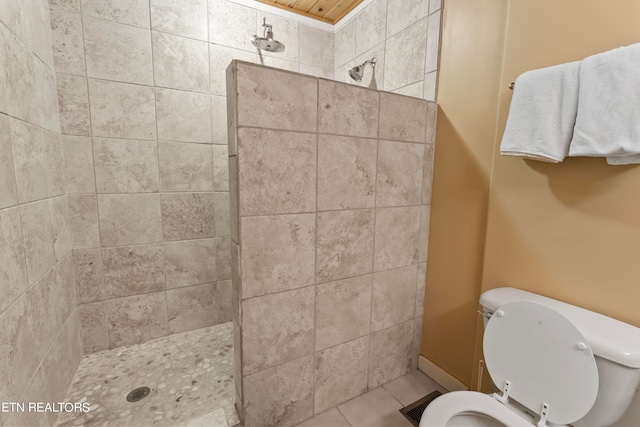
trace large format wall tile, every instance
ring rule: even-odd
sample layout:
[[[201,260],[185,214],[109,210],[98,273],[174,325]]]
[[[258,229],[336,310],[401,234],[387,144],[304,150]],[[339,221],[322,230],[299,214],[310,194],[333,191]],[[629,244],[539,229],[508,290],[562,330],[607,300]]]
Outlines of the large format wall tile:
[[[340,67],[356,56],[355,27],[355,20],[351,20],[337,31],[335,33],[334,64],[336,67]]]
[[[370,273],[372,269],[372,263],[374,227],[374,210],[355,210],[353,211],[333,211],[319,213],[317,223],[317,253],[316,278],[318,282],[330,281]]]
[[[372,304],[371,325],[372,331],[378,331],[401,323],[412,319],[414,315],[416,292],[416,277],[417,269],[415,264],[410,266],[374,273],[373,278]]]
[[[376,332],[371,335],[371,339],[368,380],[369,388],[374,388],[379,386],[405,374],[410,371],[412,367],[414,321],[408,321],[408,322],[386,329]]]
[[[375,184],[377,149],[377,142],[374,140],[325,135],[318,135],[318,175],[317,204],[318,210],[327,210],[369,208],[374,207],[375,197]]]
[[[237,109],[239,126],[247,126],[309,132],[315,132],[317,128],[317,79],[293,73],[281,73],[275,74],[268,68],[241,63],[237,68],[238,80],[238,102]]]
[[[105,247],[160,242],[162,238],[162,226],[160,210],[160,196],[155,194],[135,194],[127,195],[106,194],[98,196],[101,243]]]
[[[426,53],[425,66],[425,73],[436,71],[438,66],[439,41],[440,35],[440,30],[441,12],[439,11],[429,16],[428,20]]]
[[[214,191],[219,192],[228,192],[229,190],[228,154],[228,145],[212,145],[213,159],[214,187]]]
[[[144,139],[156,139],[156,126],[155,105],[153,88],[149,87],[117,82],[89,79],[89,88],[93,136],[121,138]]]
[[[0,210],[0,293],[3,297],[0,300],[0,312],[4,311],[13,301],[27,289],[28,285],[25,252],[23,241],[19,211],[17,207],[9,209]]]
[[[418,0],[410,2],[403,2],[403,0],[388,0],[387,17],[387,36],[391,36],[420,20],[424,18],[430,13],[429,8],[429,0]]]
[[[227,102],[226,97],[215,95],[211,95],[211,143],[228,147],[228,134],[227,111]],[[223,72],[223,75],[223,81],[227,78]]]
[[[69,195],[68,199],[70,215],[70,224],[72,237],[73,247],[75,249],[95,248],[100,246],[100,239],[98,221],[97,199],[95,195]]]
[[[86,250],[74,250],[74,264],[77,298],[79,303],[87,303],[104,299],[102,258],[100,249],[90,249]]]
[[[372,275],[366,275],[316,286],[316,337],[315,350],[320,350],[370,334]]]
[[[385,76],[384,81],[384,89],[390,91],[416,82],[420,80],[424,79],[425,61],[427,22],[425,18],[394,35],[386,40],[385,62],[384,69]]]
[[[209,61],[210,59],[210,83],[211,93],[214,95],[226,96],[226,72],[227,68],[234,59],[247,62],[257,62],[258,58],[257,53],[248,51],[236,49],[218,44],[210,44]]]
[[[266,215],[288,213],[310,212],[315,210],[316,166],[316,136],[311,134],[241,128],[238,133],[240,202],[240,215]]]
[[[48,201],[44,200],[42,201],[26,204],[20,206],[20,212],[25,249],[27,270],[29,281],[32,285],[34,283],[55,264],[54,249],[52,239],[50,216]]]
[[[254,373],[312,353],[314,349],[314,290],[312,286],[304,288],[252,298],[243,301],[242,326],[243,375]]]
[[[200,92],[209,92],[208,46],[205,42],[153,31],[153,63],[156,86]]]
[[[231,320],[230,283],[218,282],[217,284],[213,283],[177,289],[167,291],[167,304],[170,332],[177,333],[210,326]]]
[[[210,94],[198,93],[176,90],[156,88],[156,101],[158,132],[158,139],[162,140],[173,141],[207,143],[211,141],[211,107]]]
[[[94,165],[92,143],[90,137],[80,137],[78,136],[62,135],[62,142],[66,171],[65,176],[67,193],[90,193],[95,191]]]
[[[84,14],[103,19],[122,23],[145,28],[149,28],[150,23],[149,4],[149,0],[81,0],[82,10]]]
[[[299,215],[259,216],[242,218],[242,232],[246,240],[241,237],[242,244],[242,275],[243,297],[246,298],[308,286],[314,284],[315,244],[315,214],[301,214]]]
[[[102,254],[104,277],[104,290],[106,298],[116,298],[158,291],[165,289],[165,279],[163,253],[162,245],[158,244],[111,248],[103,249]]]
[[[251,36],[256,34],[256,10],[249,8],[243,6],[227,0],[209,0],[209,41],[214,44],[231,47],[244,50],[255,51],[255,47],[250,42]]]
[[[214,238],[197,240],[164,243],[164,258],[166,277],[166,285],[168,289],[208,283],[218,281],[216,271],[216,246]]]
[[[8,120],[6,116],[0,114],[0,209],[14,205],[18,203],[13,157],[13,152],[12,148],[11,137]]]
[[[377,208],[376,215],[374,261],[374,270],[379,271],[412,264],[418,262],[418,243],[420,219],[420,207],[387,208]]]
[[[42,199],[49,196],[48,181],[46,145],[42,130],[35,127],[20,120],[9,118],[10,132],[10,136],[13,146],[13,156],[14,160],[18,199],[20,203],[30,202],[30,201]]]
[[[276,425],[289,426],[295,425],[313,415],[313,380],[314,376],[313,357],[307,356],[245,377],[243,382],[244,404],[246,411],[244,423],[249,426]]]
[[[106,301],[105,305],[109,335],[109,349],[125,345],[139,343],[167,335],[169,331],[166,306],[166,297],[164,292],[159,292],[128,297]]]
[[[151,0],[150,4],[151,20],[151,29],[157,30],[173,34],[205,41],[208,41],[208,31],[207,0],[183,0],[179,2],[172,0]]]
[[[425,144],[424,165],[424,170],[422,192],[422,204],[430,204],[431,200],[433,167],[434,159],[434,146],[431,144]]]
[[[421,198],[423,171],[424,145],[418,144],[380,140],[378,146],[377,180],[376,193],[376,206],[403,206],[420,204]]]
[[[62,260],[72,249],[72,240],[70,228],[70,220],[67,195],[48,199],[50,214],[52,238],[56,262]]]
[[[360,54],[366,51],[385,40],[387,20],[387,0],[375,0],[370,4],[354,19],[356,32],[355,34],[356,46],[356,54]]]
[[[212,171],[212,153],[210,145],[186,143],[158,142],[158,158],[159,162],[161,187],[162,191],[214,191],[214,177]]]
[[[148,30],[93,18],[85,16],[83,20],[85,51],[87,66],[87,76],[102,79],[147,85],[153,85],[153,70],[150,34]]]
[[[428,102],[423,100],[410,98],[394,94],[381,92],[380,97],[380,138],[399,141],[416,142],[421,143],[425,142],[426,130],[428,118],[427,111]]]
[[[61,127],[63,134],[70,135],[90,135],[91,131],[89,105],[89,98],[87,84],[87,78],[73,75],[57,73],[57,82],[58,100],[60,112]]]
[[[318,132],[323,133],[373,138],[377,137],[378,129],[379,99],[379,93],[375,91],[356,87],[342,83],[320,79],[319,84],[318,117]]]
[[[159,188],[157,143],[153,141],[111,139],[93,138],[96,187],[98,193],[130,193],[157,192]]]
[[[231,275],[231,239],[227,236],[222,237],[218,237],[215,239],[216,249],[216,255],[217,277],[218,280],[230,280],[232,276]]]
[[[210,238],[215,236],[215,227],[213,209],[213,202],[212,193],[176,193],[172,194],[163,194],[161,199],[162,221],[162,234],[165,241],[184,240],[193,239]]]
[[[85,75],[85,67],[84,52],[81,15],[77,13],[70,13],[59,8],[53,7],[50,10],[51,26],[53,42],[53,53],[56,73],[66,73],[78,75]]]
[[[419,240],[419,247],[418,258],[419,262],[427,262],[428,248],[429,235],[430,227],[430,215],[431,209],[430,205],[422,205],[421,208],[420,231]]]
[[[78,305],[78,310],[82,331],[82,337],[83,349],[85,354],[109,349],[109,334],[107,324],[107,320],[104,301],[95,303]]]
[[[299,43],[302,48],[299,53],[299,62],[302,64],[316,65],[321,64],[333,71],[334,57],[334,37],[333,33],[328,32],[301,24],[299,26]],[[299,70],[302,72],[302,68]]]
[[[350,399],[360,395],[367,390],[367,374],[369,350],[369,336],[364,337],[316,353],[315,370],[315,376],[314,413],[320,413]]]

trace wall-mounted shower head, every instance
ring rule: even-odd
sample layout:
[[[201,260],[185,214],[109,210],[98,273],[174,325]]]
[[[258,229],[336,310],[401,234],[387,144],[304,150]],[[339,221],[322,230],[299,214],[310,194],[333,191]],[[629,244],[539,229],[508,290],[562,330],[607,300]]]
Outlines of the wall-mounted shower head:
[[[354,80],[358,82],[362,81],[366,65],[371,63],[372,68],[375,68],[376,63],[376,59],[375,57],[370,60],[365,61],[363,64],[354,67],[348,71],[349,76]]]
[[[266,23],[266,17],[264,17],[263,22],[264,32],[263,37],[259,37],[256,35],[252,36],[251,43],[256,47],[261,50],[272,52],[283,52],[285,49],[285,45],[277,40],[274,40],[272,28],[272,25]]]

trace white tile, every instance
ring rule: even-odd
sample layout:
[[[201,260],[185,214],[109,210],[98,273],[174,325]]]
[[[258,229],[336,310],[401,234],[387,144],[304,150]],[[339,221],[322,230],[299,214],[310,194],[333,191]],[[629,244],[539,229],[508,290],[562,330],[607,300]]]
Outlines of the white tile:
[[[210,95],[207,94],[160,88],[156,88],[156,103],[158,134],[159,140],[205,143],[209,143],[211,136],[211,106]]]
[[[94,17],[136,26],[146,28],[150,28],[149,0],[82,0],[82,13]]]
[[[299,24],[300,52],[299,63],[306,64],[329,70],[334,68],[334,34],[326,31]]]
[[[428,20],[426,53],[425,66],[425,72],[428,73],[437,69],[438,68],[440,33],[440,28],[441,12],[439,11],[429,16]]]
[[[427,18],[425,18],[386,40],[385,65],[384,71],[385,75],[384,89],[390,91],[414,83],[423,79],[424,71],[426,44]]]
[[[356,55],[359,55],[377,45],[385,40],[386,33],[387,11],[387,0],[376,0],[368,6],[355,18],[356,32]]]
[[[437,72],[433,70],[433,72],[426,74],[424,78],[424,87],[423,98],[427,100],[434,101],[436,100],[437,84]]]
[[[400,414],[399,410],[404,406],[398,401],[388,392],[384,388],[380,387],[373,390],[339,406],[339,410],[353,427],[412,427],[412,424]]]
[[[51,20],[52,38],[55,69],[58,72],[80,75],[85,75],[84,52],[81,15],[76,13],[71,13],[55,8],[51,8]]]
[[[387,38],[395,34],[423,18],[429,14],[429,0],[388,0],[388,5],[387,9],[388,13],[387,24]]]
[[[446,392],[446,390],[441,386],[419,370],[415,370],[384,385],[383,388],[393,395],[402,405],[407,406],[435,391]]]
[[[355,30],[356,32],[355,20],[352,20],[335,33],[335,54],[334,65],[338,67],[353,59],[356,55]]]
[[[351,427],[351,425],[344,417],[337,408],[333,408],[310,419],[298,425],[297,427]]]
[[[251,43],[251,37],[256,34],[256,24],[257,14],[256,10],[225,0],[209,0],[209,41],[216,44],[250,51],[255,52],[256,48]]]
[[[151,24],[152,29],[186,37],[207,41],[208,36],[207,0],[150,0]]]
[[[211,93],[215,95],[226,96],[226,69],[234,59],[253,63],[257,62],[258,58],[256,53],[214,44],[210,44],[210,79]]]
[[[209,50],[206,42],[153,31],[153,63],[156,86],[177,89],[208,93],[209,89]]]

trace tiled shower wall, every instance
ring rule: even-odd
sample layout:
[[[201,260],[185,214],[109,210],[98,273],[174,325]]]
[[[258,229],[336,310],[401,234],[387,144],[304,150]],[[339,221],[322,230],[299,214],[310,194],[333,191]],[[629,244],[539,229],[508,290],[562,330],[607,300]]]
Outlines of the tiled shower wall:
[[[51,23],[67,175],[77,290],[85,353],[111,348],[231,320],[231,311],[225,69],[233,58],[329,77],[333,72],[333,34],[223,0],[51,0]],[[263,15],[273,25],[276,37],[287,45],[285,53],[259,56],[249,40],[252,34],[262,34]]]
[[[436,100],[436,90],[442,0],[375,0],[337,31],[335,35],[335,80],[371,87],[372,81],[371,67],[367,66],[362,82],[354,82],[348,75],[347,70],[375,56],[378,62],[375,68],[375,83],[377,88],[429,100]]]
[[[387,382],[416,368],[421,332],[426,267],[435,120],[435,103],[240,62],[234,62],[227,72],[230,114],[229,147],[230,160],[232,253],[237,402],[244,411],[245,425],[292,425]]]
[[[63,155],[49,20],[47,0],[3,0],[0,4],[0,402],[62,402],[82,354],[79,319],[77,312],[71,248],[72,243],[68,220],[67,196],[65,192]],[[53,413],[4,412],[0,413],[0,425],[53,425]]]

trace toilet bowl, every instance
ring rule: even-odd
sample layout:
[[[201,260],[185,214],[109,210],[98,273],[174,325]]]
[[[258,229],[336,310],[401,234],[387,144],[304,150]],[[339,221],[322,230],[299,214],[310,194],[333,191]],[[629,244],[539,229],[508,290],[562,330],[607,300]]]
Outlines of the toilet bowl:
[[[626,412],[640,383],[640,328],[619,321],[566,303],[518,289],[505,287],[485,291],[480,300],[486,320],[483,344],[485,364],[494,384],[500,391],[491,395],[470,391],[450,392],[436,399],[427,406],[420,421],[420,427],[468,426],[554,426],[563,425],[601,427],[613,425]]]
[[[568,319],[553,309],[538,303],[527,301],[517,301],[502,305],[489,320],[485,329],[483,345],[486,366],[495,384],[501,386],[502,392],[491,396],[476,392],[465,391],[450,393],[436,399],[425,409],[419,427],[438,426],[546,426],[550,423],[564,425],[580,419],[589,412],[595,401],[598,389],[598,375],[595,358],[584,336]],[[528,419],[515,412],[512,400],[538,416]]]

